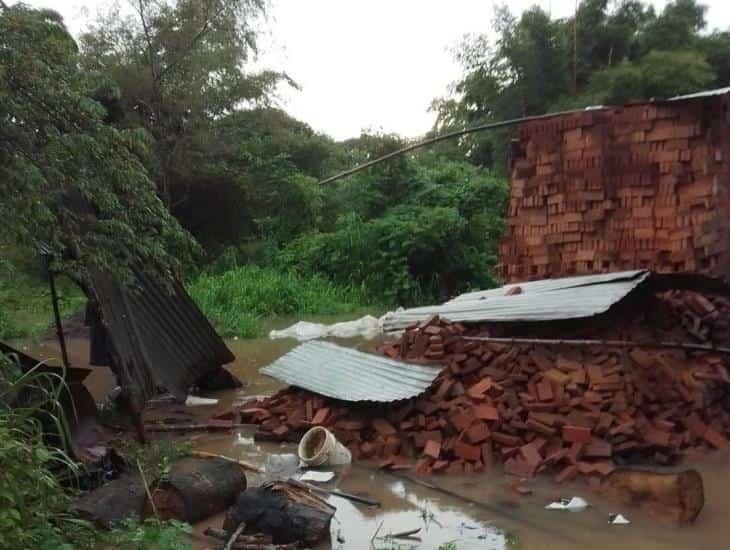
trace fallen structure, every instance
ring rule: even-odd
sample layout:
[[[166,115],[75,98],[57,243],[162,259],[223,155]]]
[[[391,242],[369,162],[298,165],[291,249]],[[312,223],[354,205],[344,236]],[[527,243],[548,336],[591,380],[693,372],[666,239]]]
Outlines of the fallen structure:
[[[85,289],[93,305],[91,309],[92,349],[91,363],[95,365],[110,365],[119,378],[122,386],[127,388],[142,402],[154,397],[162,387],[182,402],[186,398],[189,388],[200,381],[219,374],[223,365],[232,362],[235,357],[175,277],[161,275],[154,277],[140,269],[133,269],[133,281],[124,284],[108,276],[97,273],[91,275],[89,287]]]
[[[507,282],[644,268],[660,272],[693,272],[724,278],[730,276],[730,226],[728,222],[727,182],[730,175],[730,87],[661,101],[645,102],[565,114],[522,124],[511,154],[509,203],[506,230],[501,242],[499,274]]]
[[[503,463],[505,472],[523,478],[550,471],[558,483],[581,476],[595,488],[618,466],[637,463],[667,465],[689,456],[728,446],[730,430],[730,388],[728,334],[730,327],[730,301],[726,290],[698,277],[662,276],[639,271],[630,276],[631,290],[612,293],[611,285],[625,285],[627,276],[597,282],[589,277],[572,289],[587,288],[599,299],[613,295],[609,308],[592,316],[563,316],[575,303],[549,297],[552,291],[536,292],[531,302],[529,285],[523,294],[507,286],[500,291],[523,305],[511,320],[504,319],[504,300],[495,298],[501,316],[498,322],[488,320],[490,297],[481,300],[482,316],[467,323],[451,322],[432,315],[410,325],[399,338],[378,348],[388,357],[413,363],[437,365],[444,368],[432,386],[418,397],[390,404],[353,404],[291,387],[263,402],[249,403],[239,413],[242,421],[257,423],[268,436],[294,441],[312,425],[324,425],[348,446],[355,460],[374,460],[383,468],[412,468],[422,474],[479,472],[496,462]],[[554,309],[552,321],[531,319],[527,305],[543,310],[549,298]],[[561,288],[560,281],[543,281],[548,287]]]

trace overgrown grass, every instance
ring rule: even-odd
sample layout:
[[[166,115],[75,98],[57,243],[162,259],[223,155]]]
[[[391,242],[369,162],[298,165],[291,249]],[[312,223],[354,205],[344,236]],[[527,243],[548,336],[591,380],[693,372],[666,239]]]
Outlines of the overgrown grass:
[[[187,524],[150,518],[142,522],[134,518],[127,520],[110,532],[98,530],[89,522],[71,513],[74,491],[63,487],[56,476],[57,471],[79,472],[78,467],[62,449],[52,447],[44,441],[44,426],[54,425],[57,433],[65,433],[63,411],[60,401],[61,377],[34,369],[23,374],[12,359],[0,353],[0,548],[35,548],[43,550],[107,549],[136,550],[140,549],[173,550],[188,550],[192,547],[188,534],[191,530]],[[134,458],[152,473],[165,472],[172,460],[186,451],[183,447],[152,445],[148,449],[139,451]],[[16,399],[23,389],[29,390],[21,400]]]
[[[207,316],[212,319],[223,334],[245,337],[261,336],[263,319],[281,316],[297,316],[353,313],[367,304],[366,296],[355,288],[336,285],[319,276],[302,276],[269,268],[247,266],[235,268],[220,274],[205,274],[198,277],[187,289]]]
[[[10,262],[0,259],[0,339],[38,338],[54,324],[49,286],[39,275],[35,276],[14,267]],[[62,277],[57,279],[57,291],[62,318],[67,317],[82,308],[85,302],[85,298],[81,290],[68,279]]]

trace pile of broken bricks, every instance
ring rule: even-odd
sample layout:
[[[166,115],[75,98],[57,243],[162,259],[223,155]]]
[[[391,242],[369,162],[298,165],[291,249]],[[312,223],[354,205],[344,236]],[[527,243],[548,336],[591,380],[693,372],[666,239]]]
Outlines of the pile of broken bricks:
[[[560,483],[580,476],[594,487],[618,465],[637,463],[668,465],[681,458],[728,446],[730,432],[729,357],[720,353],[642,346],[623,348],[600,345],[535,345],[469,340],[464,337],[526,336],[524,326],[485,324],[467,326],[433,317],[407,329],[400,338],[379,347],[378,352],[410,363],[443,365],[444,369],[427,392],[414,399],[383,405],[342,402],[291,387],[268,399],[248,404],[239,411],[241,421],[257,424],[265,436],[294,442],[313,425],[326,426],[352,453],[354,459],[375,461],[383,469],[414,469],[418,474],[471,474],[502,463],[505,472],[525,479],[545,471]],[[557,322],[529,325],[529,335],[550,338],[630,339],[637,341],[725,342],[730,320],[730,299],[687,291],[673,291],[651,296],[650,300],[628,300],[635,311],[619,311],[573,325]]]

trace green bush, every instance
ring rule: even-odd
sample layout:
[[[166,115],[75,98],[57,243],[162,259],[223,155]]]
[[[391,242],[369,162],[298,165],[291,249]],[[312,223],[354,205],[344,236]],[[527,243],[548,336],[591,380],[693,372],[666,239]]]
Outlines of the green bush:
[[[63,489],[51,469],[64,468],[75,472],[76,466],[62,450],[49,447],[43,442],[43,432],[39,418],[43,415],[59,428],[63,422],[58,396],[61,380],[51,375],[32,371],[21,376],[18,367],[9,359],[0,353],[0,548],[62,548],[89,547],[93,535],[91,525],[69,515],[70,497]],[[23,387],[33,389],[32,397],[12,409],[9,404]]]
[[[237,267],[220,274],[202,274],[187,288],[191,295],[207,316],[213,319],[223,334],[250,337],[261,335],[261,319],[275,316],[335,314],[352,312],[364,304],[363,296],[354,288],[336,285],[317,275],[301,276],[294,273],[256,266]]]
[[[16,339],[41,336],[53,323],[52,307],[49,286],[39,275],[31,274],[31,270],[20,270],[8,261],[0,259],[0,339]],[[62,317],[66,317],[84,307],[85,298],[81,290],[67,278],[57,278],[57,293]]]
[[[279,258],[284,267],[304,274],[321,274],[340,284],[360,288],[368,295],[381,302],[408,305],[440,300],[471,288],[488,288],[496,284],[492,269],[496,263],[496,244],[502,229],[507,190],[505,181],[467,163],[431,160],[415,166],[415,183],[407,186],[410,190],[403,203],[390,208],[379,217],[367,218],[357,213],[345,213],[340,216],[332,231],[306,234],[288,244]],[[379,200],[380,194],[363,189],[360,197],[372,196]]]

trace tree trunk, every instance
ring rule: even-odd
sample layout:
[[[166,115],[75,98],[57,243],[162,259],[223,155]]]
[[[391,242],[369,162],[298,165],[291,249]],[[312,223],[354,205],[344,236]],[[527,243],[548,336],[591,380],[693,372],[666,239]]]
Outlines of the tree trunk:
[[[230,535],[243,521],[246,525],[245,533],[263,533],[271,536],[273,544],[286,544],[298,542],[313,546],[329,535],[330,523],[336,509],[309,490],[288,482],[272,482],[241,493],[233,507],[229,510],[223,526]]]
[[[94,490],[84,494],[75,501],[73,508],[81,516],[99,525],[108,528],[132,516],[140,517],[146,498],[146,493],[141,479],[138,473],[132,471]]]
[[[145,503],[144,516],[149,517],[156,512],[160,519],[174,519],[194,523],[224,510],[235,502],[237,496],[246,489],[247,483],[243,468],[235,462],[218,458],[208,459],[186,458],[174,464],[168,476],[155,482],[150,489],[152,502],[147,499]]]

